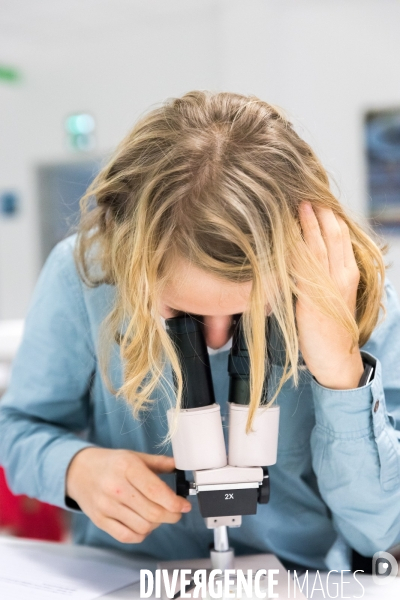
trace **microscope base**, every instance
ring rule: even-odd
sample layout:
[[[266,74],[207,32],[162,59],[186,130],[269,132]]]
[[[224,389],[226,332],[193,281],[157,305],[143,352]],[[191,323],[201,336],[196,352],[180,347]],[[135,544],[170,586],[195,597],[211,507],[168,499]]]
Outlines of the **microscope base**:
[[[258,555],[238,556],[234,557],[234,564],[233,568],[242,570],[246,574],[248,569],[252,570],[253,574],[260,569],[277,569],[279,574],[274,575],[274,579],[278,581],[278,584],[274,586],[273,590],[275,594],[279,594],[278,598],[285,599],[295,597],[299,600],[307,600],[297,587],[296,592],[296,596],[293,595],[293,583],[290,579],[290,589],[288,581],[288,573],[279,560],[272,554],[256,554]],[[210,557],[206,559],[199,559],[162,562],[157,565],[157,569],[167,569],[169,572],[169,580],[172,581],[172,574],[175,569],[191,569],[192,573],[198,569],[204,569],[211,570],[212,568]],[[167,600],[164,588],[162,585],[163,600]],[[185,592],[191,599],[193,590]],[[177,589],[179,585],[179,579]]]

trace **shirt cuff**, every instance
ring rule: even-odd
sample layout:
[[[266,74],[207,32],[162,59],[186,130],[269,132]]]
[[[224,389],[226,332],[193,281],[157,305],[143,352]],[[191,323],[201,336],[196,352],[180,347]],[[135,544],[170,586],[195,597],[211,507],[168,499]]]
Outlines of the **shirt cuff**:
[[[380,432],[386,425],[388,418],[385,405],[380,361],[368,353],[361,352],[363,360],[375,366],[373,380],[363,387],[347,390],[334,390],[320,385],[315,379],[311,377],[311,386],[315,410],[316,424],[337,437],[361,437],[369,435],[374,431],[374,435],[378,436]]]
[[[80,451],[88,447],[93,447],[94,445],[75,436],[62,441],[54,447],[46,458],[43,468],[47,471],[45,479],[47,483],[45,496],[48,503],[55,505],[67,510],[80,510],[77,504],[67,500],[66,493],[66,476],[69,465],[75,455]]]

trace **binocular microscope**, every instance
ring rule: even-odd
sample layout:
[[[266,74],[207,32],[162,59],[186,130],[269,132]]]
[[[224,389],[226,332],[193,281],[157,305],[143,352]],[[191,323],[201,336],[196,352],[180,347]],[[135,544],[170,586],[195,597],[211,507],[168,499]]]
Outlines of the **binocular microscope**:
[[[228,362],[228,369],[230,377],[229,396],[229,432],[228,455],[225,445],[220,407],[215,401],[209,357],[202,331],[202,324],[197,317],[186,314],[166,320],[166,328],[180,359],[184,382],[181,408],[175,423],[173,407],[167,413],[169,427],[173,429],[172,447],[176,468],[176,493],[182,496],[197,495],[199,509],[207,528],[214,530],[214,548],[211,552],[211,564],[213,569],[233,569],[234,551],[229,547],[227,527],[240,527],[244,515],[257,514],[257,504],[268,504],[270,493],[268,467],[276,463],[279,425],[279,406],[266,407],[267,397],[267,378],[260,405],[256,412],[251,432],[247,434],[246,429],[250,398],[250,362],[240,316],[235,316],[233,340]],[[193,481],[187,481],[185,471],[193,472]]]

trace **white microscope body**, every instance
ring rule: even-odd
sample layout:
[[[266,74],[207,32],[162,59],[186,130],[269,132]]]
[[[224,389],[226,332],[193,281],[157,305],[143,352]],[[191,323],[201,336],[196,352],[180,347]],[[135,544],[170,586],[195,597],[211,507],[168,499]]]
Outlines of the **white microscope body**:
[[[250,365],[242,331],[239,322],[235,330],[228,368],[231,377],[229,399],[229,433],[228,456],[226,452],[220,408],[215,402],[208,353],[199,322],[189,315],[166,320],[168,331],[180,356],[185,382],[182,407],[177,416],[174,409],[170,409],[167,414],[170,428],[173,432],[172,446],[177,472],[177,493],[184,496],[197,494],[200,512],[205,521],[206,527],[214,530],[214,548],[211,552],[212,567],[223,570],[233,568],[234,554],[228,543],[227,527],[241,526],[242,516],[256,514],[257,503],[266,504],[269,499],[269,482],[268,467],[276,463],[279,425],[279,406],[257,408],[250,434],[245,433],[248,414]],[[192,471],[194,480],[190,483],[186,480],[185,471]]]

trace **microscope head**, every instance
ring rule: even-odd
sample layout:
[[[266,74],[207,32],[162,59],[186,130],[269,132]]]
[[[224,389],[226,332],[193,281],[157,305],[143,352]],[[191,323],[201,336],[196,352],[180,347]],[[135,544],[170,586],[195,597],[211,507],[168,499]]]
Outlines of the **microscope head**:
[[[177,492],[181,495],[197,495],[200,512],[209,528],[224,526],[238,527],[244,515],[257,514],[257,503],[266,504],[269,499],[269,483],[268,466],[276,463],[279,423],[279,407],[265,407],[268,387],[264,386],[262,402],[256,412],[251,432],[247,435],[246,430],[250,398],[250,361],[240,321],[238,317],[227,367],[230,377],[229,402],[229,444],[227,453],[224,439],[220,407],[215,401],[209,358],[200,320],[188,314],[166,320],[166,327],[180,360],[184,381],[182,405],[177,417],[177,426],[172,437],[172,446],[177,472]],[[167,414],[170,429],[175,421],[174,409],[170,409]],[[186,480],[185,471],[193,471],[194,481],[190,483]]]

